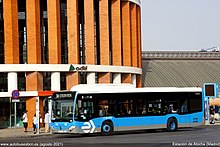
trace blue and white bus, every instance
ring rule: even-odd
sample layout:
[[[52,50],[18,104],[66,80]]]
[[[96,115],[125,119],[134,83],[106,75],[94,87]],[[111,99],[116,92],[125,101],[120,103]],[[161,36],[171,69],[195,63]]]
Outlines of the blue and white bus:
[[[99,133],[103,135],[108,135],[118,131],[142,130],[145,129],[165,129],[168,131],[175,131],[179,128],[184,127],[190,127],[202,125],[204,117],[204,102],[202,94],[202,88],[174,88],[170,87],[150,88],[135,88],[131,85],[123,84],[118,85],[110,84],[102,84],[86,85],[82,84],[73,87],[70,91],[58,92],[54,93],[52,97],[52,119],[51,128],[53,133],[76,133],[80,134]]]

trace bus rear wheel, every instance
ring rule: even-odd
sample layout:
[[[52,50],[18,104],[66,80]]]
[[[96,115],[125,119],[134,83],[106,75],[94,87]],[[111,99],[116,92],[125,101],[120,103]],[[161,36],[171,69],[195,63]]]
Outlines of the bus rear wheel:
[[[178,123],[177,125],[177,120],[174,118],[169,118],[167,122],[167,131],[171,132],[176,131],[177,131]]]
[[[114,129],[113,126],[112,122],[106,121],[104,122],[103,123],[101,129],[101,134],[104,135],[109,135],[113,134]]]

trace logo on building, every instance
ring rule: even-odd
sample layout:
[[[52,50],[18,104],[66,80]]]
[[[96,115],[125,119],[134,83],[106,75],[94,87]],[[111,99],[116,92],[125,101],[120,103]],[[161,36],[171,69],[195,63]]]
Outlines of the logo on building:
[[[69,68],[69,71],[75,71],[75,70],[79,72],[86,71],[88,67],[86,66],[81,66],[75,67],[71,64]]]

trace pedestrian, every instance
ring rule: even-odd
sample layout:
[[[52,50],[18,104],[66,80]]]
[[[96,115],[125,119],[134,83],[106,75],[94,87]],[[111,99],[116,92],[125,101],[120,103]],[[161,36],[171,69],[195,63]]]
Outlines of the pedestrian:
[[[210,114],[210,124],[215,124],[215,118],[214,115],[215,117],[215,112],[213,108],[214,107],[211,107]]]
[[[28,122],[28,118],[27,111],[28,113],[27,109],[25,112],[24,110],[24,113],[22,117],[22,120],[24,128],[24,132],[28,133],[27,132]]]
[[[37,119],[36,114],[34,114],[33,119],[33,130],[35,135],[37,131],[36,126],[38,122],[37,123]]]
[[[49,132],[49,128],[50,118],[48,111],[47,113],[46,111],[44,119],[45,127],[45,133],[48,133]]]

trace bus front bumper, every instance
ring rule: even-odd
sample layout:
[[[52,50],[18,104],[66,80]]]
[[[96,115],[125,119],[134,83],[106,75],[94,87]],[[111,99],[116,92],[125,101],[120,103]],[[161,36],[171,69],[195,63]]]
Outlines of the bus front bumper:
[[[52,133],[77,133],[76,128],[75,126],[71,126],[70,128],[61,130],[56,129],[52,127],[51,128]]]

